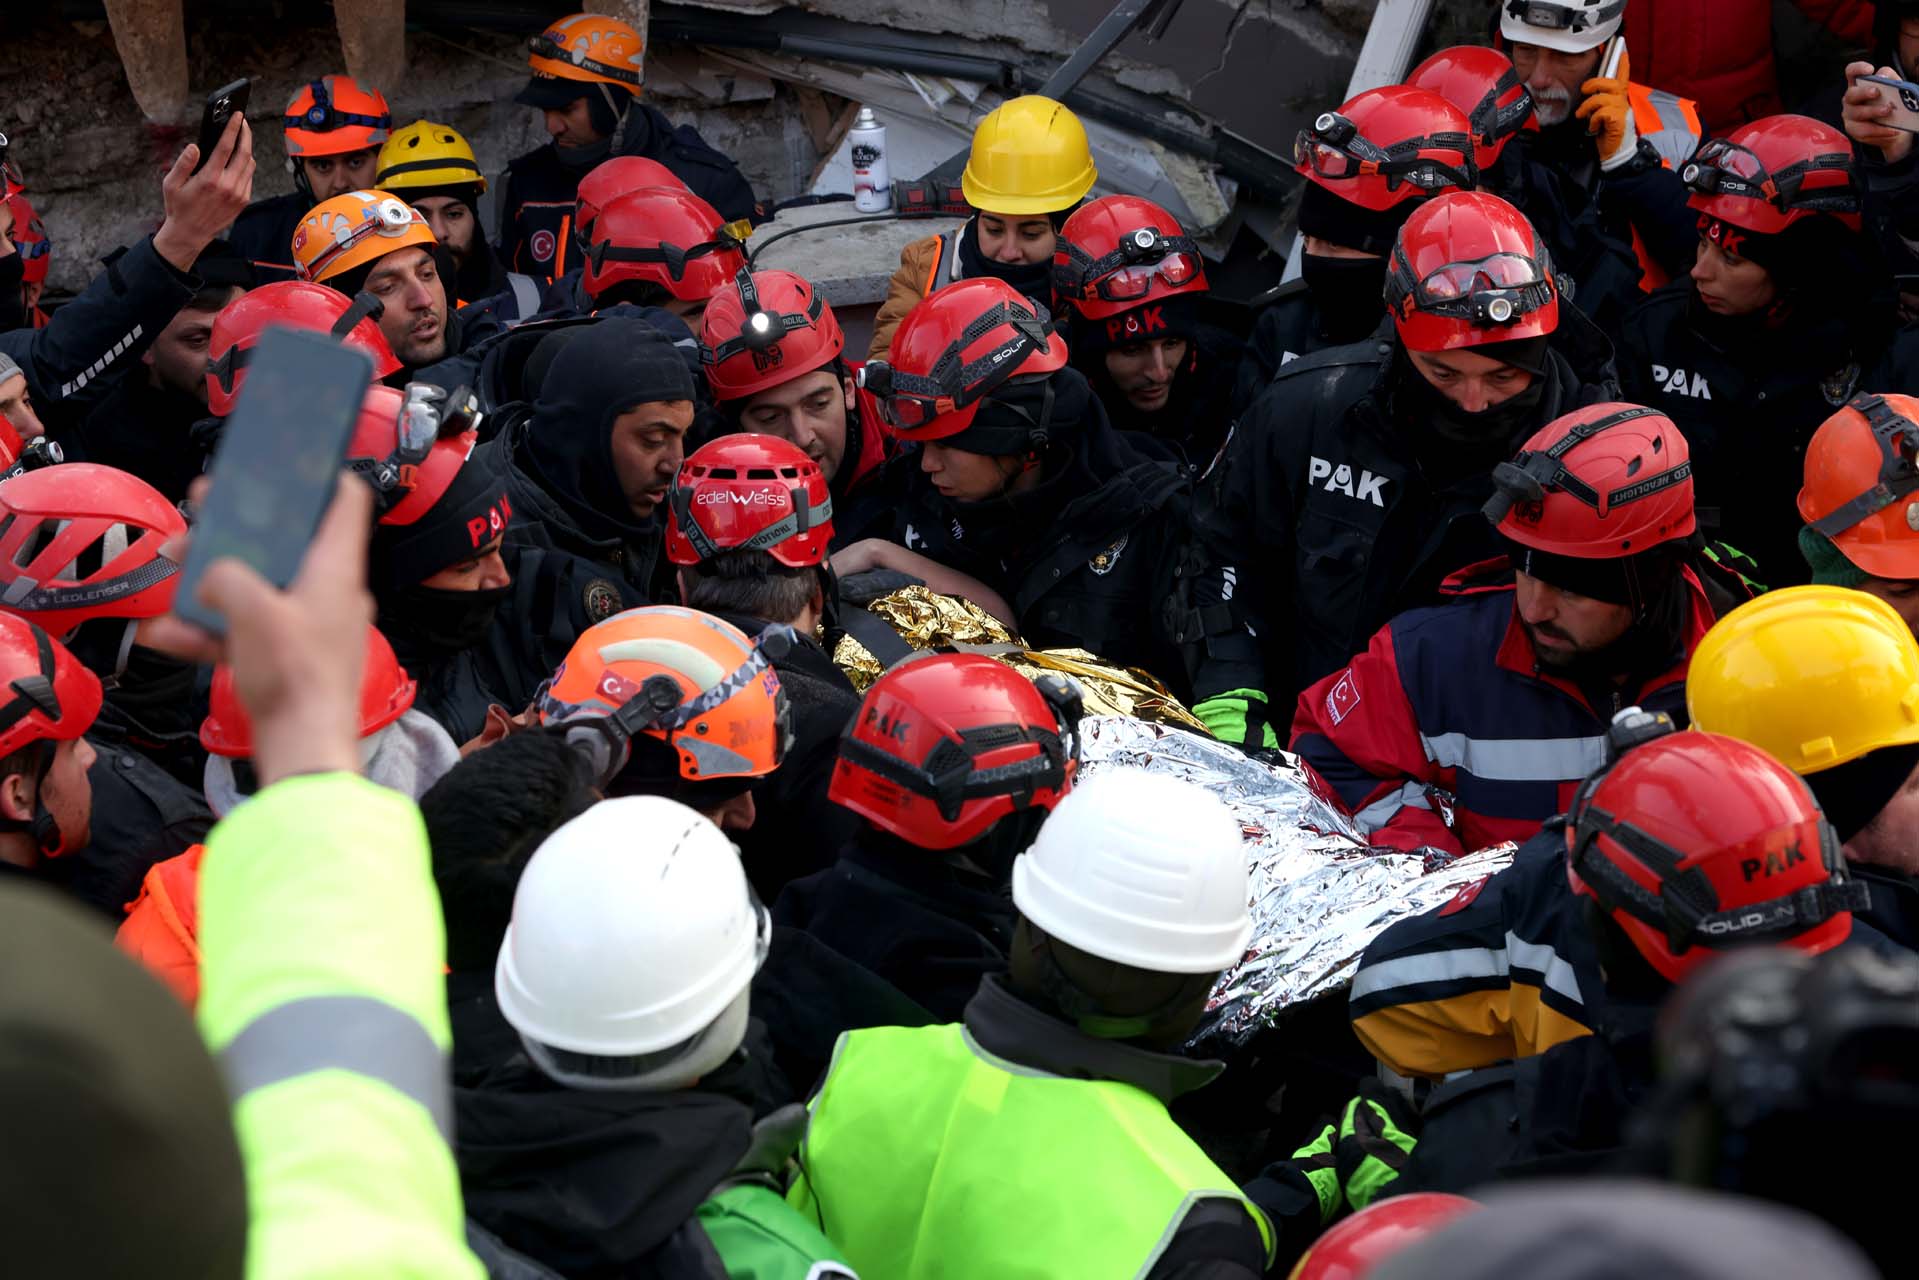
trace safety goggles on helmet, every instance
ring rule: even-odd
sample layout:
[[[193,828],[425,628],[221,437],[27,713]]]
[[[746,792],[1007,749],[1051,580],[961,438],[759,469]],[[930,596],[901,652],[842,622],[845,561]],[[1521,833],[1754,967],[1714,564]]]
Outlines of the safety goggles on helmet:
[[[364,241],[375,236],[392,238],[401,236],[415,225],[426,226],[425,218],[415,209],[395,196],[384,196],[363,207],[361,218],[356,222],[337,215],[333,217],[333,243],[321,250],[305,267],[306,278],[317,280],[325,276],[328,265]]]
[[[1482,510],[1487,518],[1497,526],[1515,506],[1541,504],[1549,491],[1562,492],[1594,510],[1605,513],[1690,479],[1691,459],[1602,495],[1563,464],[1563,457],[1581,443],[1613,427],[1647,417],[1661,416],[1657,409],[1635,406],[1577,425],[1545,450],[1521,450],[1512,460],[1499,463],[1492,472],[1495,491]]]
[[[688,247],[677,246],[663,241],[652,247],[626,247],[617,245],[609,239],[588,245],[585,249],[587,261],[595,272],[600,271],[606,261],[647,263],[656,262],[665,264],[669,275],[675,281],[681,280],[690,261],[710,254],[743,250],[746,238],[750,233],[750,222],[739,220],[716,229],[712,240]]]
[[[343,342],[362,320],[370,318],[376,321],[383,316],[384,302],[370,292],[362,291],[353,296],[350,306],[334,321],[327,335]],[[232,393],[240,371],[250,363],[252,348],[236,342],[218,357],[208,360],[208,372],[225,392]]]
[[[1664,931],[1670,953],[1678,957],[1696,945],[1712,948],[1783,941],[1797,936],[1841,913],[1866,911],[1871,903],[1867,885],[1852,880],[1835,831],[1822,817],[1819,822],[1821,862],[1829,879],[1773,900],[1723,909],[1709,877],[1698,867],[1682,870],[1687,854],[1592,804],[1599,786],[1630,747],[1675,731],[1669,717],[1640,714],[1608,730],[1606,764],[1585,780],[1576,793],[1568,816],[1573,835],[1569,866],[1609,908],[1623,910],[1651,928]],[[1603,835],[1651,870],[1661,882],[1657,893],[1644,887],[1595,846]]]
[[[1056,731],[998,725],[959,730],[959,743],[943,736],[921,764],[911,764],[854,736],[858,717],[844,731],[839,748],[840,758],[934,802],[944,822],[957,822],[965,801],[1011,795],[1029,797],[1039,789],[1062,790],[1079,758],[1078,726],[1083,715],[1083,697],[1076,682],[1057,674],[1044,674],[1032,682],[1055,716]],[[980,767],[975,762],[980,754],[1016,745],[1023,741],[1040,746],[1040,754],[1000,766]]]
[[[899,430],[914,430],[978,401],[1017,372],[1030,352],[1046,352],[1050,335],[1050,317],[1037,303],[1030,311],[1009,302],[999,302],[979,316],[943,351],[927,375],[900,371],[884,360],[869,361],[860,371],[859,385],[873,394],[884,422]],[[962,365],[963,353],[981,338],[1003,326],[1013,330],[1012,338],[971,362]]]
[[[1585,7],[1555,3],[1550,0],[1507,0],[1504,9],[1506,15],[1525,25],[1546,30],[1577,32],[1595,29],[1620,17],[1626,8],[1626,0],[1618,0],[1596,7]]]
[[[1813,173],[1830,172],[1852,175],[1853,161],[1850,153],[1839,152],[1817,155],[1793,163],[1771,173],[1755,153],[1743,146],[1721,138],[1705,143],[1681,171],[1682,179],[1693,192],[1708,196],[1742,197],[1767,202],[1782,212],[1805,210],[1839,213],[1858,213],[1859,197],[1850,182],[1807,192],[1802,184]]]
[[[1141,227],[1122,236],[1116,249],[1098,259],[1092,259],[1076,244],[1062,240],[1070,261],[1054,270],[1054,285],[1064,297],[1086,299],[1089,288],[1106,301],[1125,302],[1148,296],[1156,278],[1175,289],[1193,280],[1203,269],[1197,242],[1185,234],[1168,235],[1152,227]]]
[[[282,119],[285,129],[329,132],[345,127],[356,126],[379,130],[390,130],[391,118],[389,114],[373,115],[341,111],[332,103],[326,80],[311,81],[308,87],[313,99],[312,105],[298,115],[287,115]]]
[[[1878,482],[1819,519],[1809,522],[1811,528],[1830,539],[1919,490],[1919,424],[1904,416],[1876,394],[1862,393],[1854,396],[1847,406],[1863,415],[1882,453]]]
[[[1473,188],[1472,140],[1463,134],[1441,132],[1422,138],[1405,139],[1384,149],[1361,135],[1353,121],[1335,111],[1319,114],[1310,127],[1296,134],[1293,156],[1295,163],[1325,179],[1342,180],[1377,174],[1385,179],[1389,191],[1404,183],[1434,192],[1450,187]],[[1465,163],[1460,167],[1418,154],[1422,149],[1450,149],[1460,153]]]
[[[682,701],[681,686],[669,675],[655,674],[637,683],[610,669],[602,675],[596,693],[618,704],[610,714],[599,704],[570,704],[552,695],[552,677],[541,684],[532,700],[542,720],[556,726],[566,741],[583,753],[602,792],[616,779],[631,758],[632,739],[649,730],[673,731],[681,729],[720,706],[772,669],[773,661],[786,655],[799,643],[796,631],[786,624],[772,624],[754,637],[752,649],[739,665],[711,687]],[[778,767],[794,739],[789,701],[782,691],[775,700],[776,714],[772,761]]]
[[[1536,108],[1531,93],[1514,69],[1508,68],[1471,112],[1469,118],[1480,145],[1489,147],[1520,131]],[[1514,89],[1519,89],[1519,96],[1503,108],[1498,105],[1499,99]]]
[[[629,66],[618,66],[589,57],[583,49],[567,47],[554,39],[550,30],[529,39],[529,50],[535,56],[572,65],[579,68],[637,88],[641,85],[641,73]]]
[[[749,267],[742,267],[734,280],[744,315],[739,334],[712,347],[702,347],[702,364],[711,366],[718,365],[742,351],[751,351],[756,370],[762,371],[779,364],[783,358],[777,344],[789,333],[818,326],[825,305],[820,295],[814,291],[804,312],[781,312],[766,310],[761,304]]]
[[[1556,297],[1550,257],[1542,246],[1536,259],[1516,252],[1499,252],[1476,260],[1447,264],[1416,280],[1401,248],[1395,245],[1384,296],[1388,311],[1431,315],[1465,320],[1479,327],[1514,324],[1527,314],[1550,305]]]

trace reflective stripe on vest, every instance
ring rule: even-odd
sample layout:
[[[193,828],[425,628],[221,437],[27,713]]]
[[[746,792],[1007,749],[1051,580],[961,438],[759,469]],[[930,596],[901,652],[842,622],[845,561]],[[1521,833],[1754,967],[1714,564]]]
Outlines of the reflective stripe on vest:
[[[390,1004],[365,996],[314,996],[282,1004],[251,1021],[219,1055],[229,1094],[235,1104],[255,1090],[321,1071],[341,1070],[382,1082],[423,1106],[449,1144],[453,1133],[448,1059],[417,1020]]]
[[[539,284],[530,276],[516,272],[509,272],[506,277],[509,287],[518,308],[518,321],[524,321],[540,311],[541,290]],[[556,269],[556,278],[561,272]]]
[[[1456,732],[1431,735],[1421,734],[1421,743],[1429,760],[1443,768],[1454,768],[1489,781],[1532,782],[1562,782],[1582,780],[1605,762],[1605,737],[1480,739]]]
[[[1508,930],[1502,948],[1453,948],[1399,957],[1361,968],[1355,975],[1349,995],[1350,1001],[1361,1001],[1378,994],[1404,988],[1421,988],[1476,979],[1508,977],[1513,966],[1541,975],[1543,985],[1581,1008],[1583,999],[1574,967],[1548,944],[1527,942]]]
[[[803,1173],[788,1199],[823,1230],[863,1274],[898,1280],[984,1280],[1012,1275],[1144,1277],[1165,1253],[1194,1204],[1211,1199],[1241,1205],[1261,1233],[1269,1265],[1274,1251],[1271,1226],[1228,1177],[1180,1130],[1157,1099],[1134,1086],[1112,1081],[1064,1078],[995,1058],[957,1024],[916,1028],[876,1028],[844,1033],[812,1110],[802,1153]]]
[[[1667,169],[1677,170],[1690,158],[1699,144],[1703,132],[1694,103],[1671,93],[1632,83],[1627,90],[1639,136],[1652,144]]]

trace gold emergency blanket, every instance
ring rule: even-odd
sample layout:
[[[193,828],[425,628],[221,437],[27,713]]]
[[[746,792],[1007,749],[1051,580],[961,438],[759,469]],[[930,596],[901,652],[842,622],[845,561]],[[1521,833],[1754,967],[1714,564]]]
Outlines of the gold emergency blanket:
[[[1080,649],[1028,650],[1002,622],[967,600],[938,593],[923,586],[908,586],[869,603],[868,611],[882,618],[915,650],[938,648],[983,652],[1031,678],[1050,672],[1072,675],[1082,687],[1087,716],[1126,716],[1206,734],[1208,730],[1154,676],[1140,669],[1118,667]],[[832,659],[862,694],[885,669],[881,661],[851,636],[843,636],[835,647]]]

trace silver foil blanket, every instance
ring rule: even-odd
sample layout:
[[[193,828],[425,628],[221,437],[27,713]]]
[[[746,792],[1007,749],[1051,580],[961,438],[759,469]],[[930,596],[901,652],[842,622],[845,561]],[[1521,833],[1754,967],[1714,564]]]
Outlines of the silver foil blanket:
[[[1083,769],[1087,775],[1118,765],[1140,767],[1190,780],[1223,800],[1240,821],[1246,842],[1254,932],[1245,957],[1221,977],[1193,1043],[1243,1046],[1287,1008],[1346,988],[1367,945],[1391,923],[1444,905],[1461,887],[1510,865],[1515,847],[1509,842],[1460,857],[1371,848],[1352,821],[1318,789],[1325,785],[1289,754],[1273,765],[1253,760],[1231,746],[1178,729],[1124,717],[1092,717],[1082,722]]]

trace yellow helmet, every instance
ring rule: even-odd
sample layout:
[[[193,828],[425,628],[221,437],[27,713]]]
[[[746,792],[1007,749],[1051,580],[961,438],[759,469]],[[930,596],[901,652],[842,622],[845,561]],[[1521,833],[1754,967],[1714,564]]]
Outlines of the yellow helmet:
[[[421,119],[393,133],[380,150],[375,184],[378,188],[403,195],[423,189],[472,185],[481,193],[488,187],[474,152],[465,138],[450,126]]]
[[[1043,214],[1073,208],[1091,189],[1098,177],[1084,128],[1073,112],[1058,102],[1035,94],[1009,100],[985,116],[973,132],[970,157],[960,180],[965,197],[976,210],[1013,215]]]
[[[1776,590],[1753,599],[1725,616],[1703,638],[1691,658],[1686,693],[1693,728],[1740,738],[1758,746],[1800,774],[1811,774],[1849,762],[1885,746],[1919,743],[1919,643],[1896,612],[1882,600],[1860,591],[1827,586],[1803,586]]]
[[[295,274],[301,280],[322,282],[402,248],[415,245],[431,250],[438,243],[421,215],[403,200],[380,190],[359,190],[335,196],[314,207],[298,224],[291,242]]]

